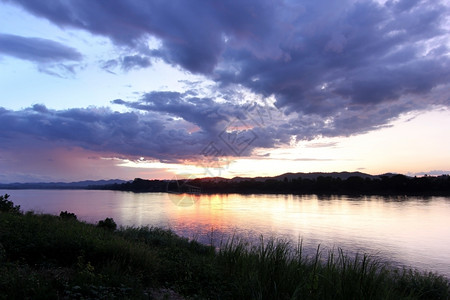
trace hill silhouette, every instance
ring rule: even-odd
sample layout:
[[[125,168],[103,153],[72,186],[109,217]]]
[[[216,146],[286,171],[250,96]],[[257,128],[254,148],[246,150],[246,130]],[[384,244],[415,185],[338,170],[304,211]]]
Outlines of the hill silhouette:
[[[99,186],[115,184],[121,184],[127,181],[116,179],[112,179],[110,180],[99,180],[95,181],[93,180],[89,180],[74,182],[49,182],[27,183],[14,183],[0,184],[0,189],[84,189],[90,186]]]

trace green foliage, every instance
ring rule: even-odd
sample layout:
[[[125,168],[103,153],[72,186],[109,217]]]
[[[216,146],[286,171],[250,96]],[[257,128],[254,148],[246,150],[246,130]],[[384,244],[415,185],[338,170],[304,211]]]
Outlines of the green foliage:
[[[340,249],[324,254],[318,246],[316,254],[309,257],[305,256],[301,241],[297,246],[280,239],[261,240],[255,246],[234,237],[220,246],[219,250],[179,237],[171,231],[153,227],[123,228],[113,231],[79,221],[68,222],[64,218],[50,215],[2,213],[0,219],[0,299],[151,299],[152,291],[169,290],[193,299],[447,299],[450,292],[449,280],[433,273],[420,273],[409,269],[398,270],[366,255],[349,256]]]
[[[98,222],[97,227],[106,229],[111,231],[115,231],[117,227],[117,225],[113,219],[114,218],[107,218],[104,220],[102,220]]]
[[[0,212],[4,212],[11,213],[19,214],[21,213],[19,205],[14,205],[14,203],[12,201],[8,200],[10,196],[7,194],[6,194],[2,196],[0,194]]]

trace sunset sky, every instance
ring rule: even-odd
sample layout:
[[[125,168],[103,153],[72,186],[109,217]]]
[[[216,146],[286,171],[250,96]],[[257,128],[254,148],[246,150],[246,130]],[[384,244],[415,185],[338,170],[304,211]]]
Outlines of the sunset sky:
[[[172,178],[175,174],[194,177],[217,176],[221,177],[275,175],[287,172],[308,172],[359,171],[371,174],[391,172],[414,175],[450,173],[450,1],[389,0],[389,1],[256,0],[252,1],[180,1],[0,0],[0,182],[76,181],[90,179]]]

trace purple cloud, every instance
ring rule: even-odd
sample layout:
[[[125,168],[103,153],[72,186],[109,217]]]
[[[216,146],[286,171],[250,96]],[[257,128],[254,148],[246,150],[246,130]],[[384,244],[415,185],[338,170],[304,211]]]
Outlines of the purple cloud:
[[[46,39],[38,38],[23,37],[15,35],[5,34],[0,34],[0,53],[27,60],[39,63],[47,63],[67,61],[79,61],[82,59],[82,55],[77,50],[63,45],[57,42]]]
[[[206,1],[172,1],[168,2],[136,1],[129,3],[118,1],[98,2],[86,1],[39,1],[21,0],[15,2],[34,14],[48,19],[58,25],[79,28],[108,37],[118,45],[126,46],[141,54],[123,58],[120,63],[124,69],[150,66],[148,55],[159,57],[172,64],[178,65],[191,72],[205,74],[221,85],[237,84],[245,86],[254,92],[265,96],[276,95],[277,107],[287,107],[293,111],[319,114],[325,116],[334,115],[338,106],[356,104],[373,105],[378,103],[395,101],[405,94],[420,95],[428,92],[435,87],[450,82],[450,61],[446,47],[435,39],[448,36],[445,23],[450,8],[438,2],[414,1],[389,1],[382,5],[374,1],[357,2],[345,1],[331,4],[327,1],[305,1],[297,3],[286,1],[228,1],[221,3]],[[160,49],[148,49],[144,43],[150,35],[162,41]]]
[[[362,133],[382,127],[403,113],[436,105],[450,106],[450,63],[447,22],[449,6],[438,1],[387,1],[384,5],[374,1],[264,1],[143,1],[49,1],[16,0],[7,1],[21,6],[35,15],[45,18],[59,26],[82,29],[108,38],[123,49],[129,49],[134,54],[105,61],[102,66],[108,71],[120,67],[124,70],[149,67],[154,57],[193,73],[201,74],[217,83],[209,96],[199,95],[194,87],[183,92],[148,92],[136,101],[113,100],[113,103],[128,107],[132,113],[117,113],[106,110],[78,109],[42,112],[35,108],[16,112],[3,111],[1,118],[11,118],[15,121],[10,129],[18,134],[41,136],[46,139],[60,140],[94,150],[106,150],[128,155],[138,155],[170,160],[188,158],[198,155],[204,146],[218,137],[230,121],[237,117],[249,121],[239,97],[239,89],[244,89],[261,98],[274,97],[276,105],[285,115],[264,126],[253,126],[252,130],[257,137],[242,155],[248,155],[254,147],[273,147],[287,143],[294,137],[298,140],[326,136],[345,136]],[[150,37],[159,41],[159,49],[150,49],[147,45]],[[22,55],[19,49],[8,55]],[[217,93],[223,100],[218,101]]]
[[[23,37],[15,35],[5,34],[0,33],[0,54],[6,55],[33,62],[37,64],[38,71],[44,73],[62,78],[74,75],[79,66],[78,62],[82,60],[82,55],[75,49],[51,40],[39,38]]]

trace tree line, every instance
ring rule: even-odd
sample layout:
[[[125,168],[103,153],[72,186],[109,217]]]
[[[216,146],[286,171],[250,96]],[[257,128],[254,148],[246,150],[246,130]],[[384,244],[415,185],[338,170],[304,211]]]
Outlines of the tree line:
[[[280,180],[274,178],[263,180],[248,179],[242,180],[219,179],[215,178],[211,179],[206,178],[200,179],[171,181],[167,180],[148,180],[137,178],[132,181],[124,183],[89,187],[93,189],[102,189],[141,192],[158,192],[221,193],[241,193],[245,194],[264,193],[289,194],[335,194],[400,195],[450,195],[450,175],[415,177],[410,177],[400,174],[391,176],[380,176],[375,178],[354,176],[344,179],[328,176],[320,176],[312,179],[299,177],[290,179],[286,177]]]

